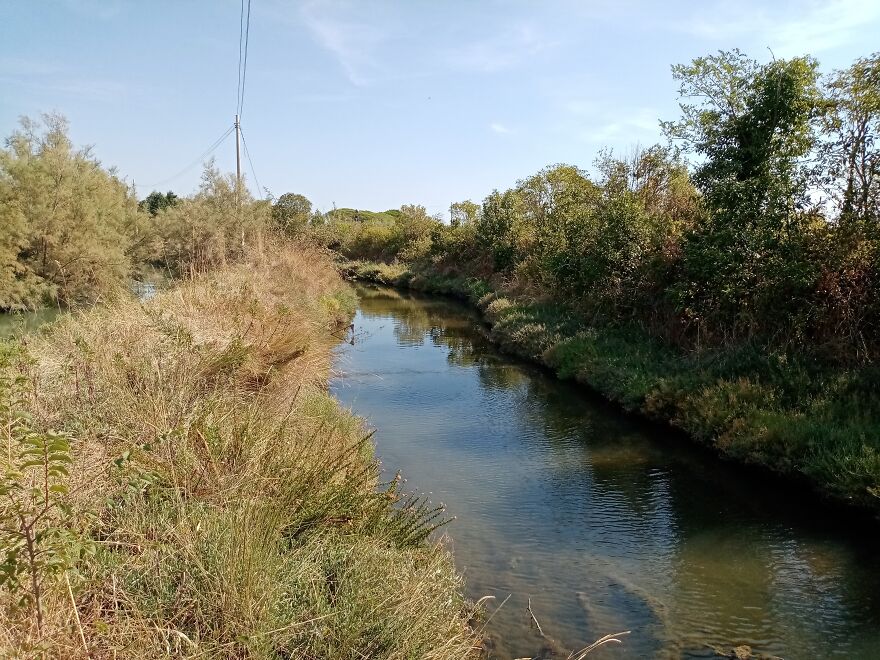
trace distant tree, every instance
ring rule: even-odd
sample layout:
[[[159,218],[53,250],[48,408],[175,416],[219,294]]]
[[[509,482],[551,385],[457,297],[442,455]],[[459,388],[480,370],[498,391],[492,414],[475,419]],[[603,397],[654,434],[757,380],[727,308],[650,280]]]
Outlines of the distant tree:
[[[214,267],[242,257],[250,245],[259,245],[271,212],[269,205],[263,200],[254,200],[247,188],[238,186],[235,175],[223,174],[215,167],[213,159],[206,163],[198,192],[156,216],[156,229],[161,243],[160,252],[162,262],[177,274],[204,272]]]
[[[456,227],[463,225],[475,224],[481,209],[481,206],[469,200],[453,203],[450,210],[450,222],[451,226]]]
[[[312,203],[304,195],[292,193],[285,193],[276,200],[272,207],[272,216],[276,225],[288,234],[296,234],[308,225],[312,217]]]
[[[181,200],[174,192],[170,191],[164,194],[157,191],[153,191],[144,199],[139,202],[138,206],[140,210],[147,212],[152,216],[156,216],[160,212],[177,204]]]

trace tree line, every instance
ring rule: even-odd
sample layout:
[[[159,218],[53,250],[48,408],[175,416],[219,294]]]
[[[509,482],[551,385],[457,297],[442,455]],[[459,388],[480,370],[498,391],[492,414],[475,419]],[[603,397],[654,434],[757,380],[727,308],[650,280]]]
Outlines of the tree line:
[[[434,272],[492,279],[529,294],[565,299],[599,320],[635,320],[678,344],[718,345],[746,340],[822,347],[849,359],[872,359],[880,348],[880,117],[880,53],[856,60],[849,68],[821,76],[816,59],[804,56],[761,63],[736,50],[702,57],[671,69],[679,85],[680,117],[660,123],[669,143],[635,150],[628,158],[601,152],[591,173],[572,165],[551,165],[504,191],[494,190],[480,205],[467,201],[453,205],[449,225],[427,215],[423,207],[404,207],[391,222],[354,222],[349,218],[316,218],[313,234],[351,258],[405,262]]]

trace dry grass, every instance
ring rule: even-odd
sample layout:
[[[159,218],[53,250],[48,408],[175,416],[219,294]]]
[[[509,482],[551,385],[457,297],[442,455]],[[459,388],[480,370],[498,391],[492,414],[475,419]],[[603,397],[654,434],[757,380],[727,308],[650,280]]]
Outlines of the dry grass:
[[[444,549],[427,541],[432,511],[419,503],[403,501],[394,489],[377,488],[377,469],[360,423],[326,395],[326,380],[334,331],[347,320],[355,301],[323,253],[288,247],[181,285],[143,304],[130,299],[68,318],[26,347],[26,356],[7,360],[6,373],[18,370],[28,378],[24,404],[36,429],[61,428],[73,436],[68,503],[74,513],[69,527],[84,548],[64,572],[44,578],[44,625],[38,630],[31,607],[19,607],[5,590],[0,597],[0,656],[21,657],[43,654],[53,657],[456,658],[473,655],[480,641],[468,624],[471,611],[460,595],[460,582]]]

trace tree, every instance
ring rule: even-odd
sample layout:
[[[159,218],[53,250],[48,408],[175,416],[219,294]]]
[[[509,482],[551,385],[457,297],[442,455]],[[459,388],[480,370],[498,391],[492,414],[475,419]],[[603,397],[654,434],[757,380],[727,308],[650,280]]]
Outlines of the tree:
[[[292,193],[284,193],[272,206],[272,218],[277,226],[290,235],[296,234],[308,225],[312,215],[312,204],[304,195]]]
[[[247,188],[238,185],[234,175],[224,175],[215,167],[213,159],[206,163],[199,190],[196,194],[156,216],[157,231],[162,243],[160,251],[164,263],[178,274],[201,272],[243,256],[251,245],[259,245],[271,210],[266,202],[254,200]]]
[[[130,240],[127,230],[137,210],[137,203],[130,190],[111,171],[105,170],[87,149],[75,150],[68,136],[68,123],[62,116],[49,114],[37,121],[26,118],[8,140],[0,162],[4,221],[2,245],[6,253],[0,298],[7,307],[38,306],[48,299],[66,303],[91,301],[125,284],[131,272],[131,263],[127,252]],[[10,253],[17,250],[16,263],[11,269]]]
[[[859,59],[850,68],[831,74],[827,87],[830,101],[824,127],[830,137],[823,146],[823,163],[826,174],[826,181],[837,204],[837,214],[843,223],[860,223],[876,231],[880,220],[880,52],[869,57]]]
[[[477,240],[492,256],[493,266],[496,271],[503,272],[510,270],[515,263],[517,258],[515,237],[513,229],[518,215],[519,200],[516,191],[510,190],[501,193],[496,189],[484,200],[477,227]]]
[[[177,204],[181,200],[174,192],[169,191],[164,195],[157,191],[152,191],[145,199],[140,201],[138,205],[139,209],[148,213],[152,216],[156,216],[160,212]]]
[[[757,318],[778,318],[784,323],[790,321],[815,283],[818,266],[807,258],[812,211],[809,192],[816,183],[805,160],[816,144],[816,123],[822,103],[817,84],[817,62],[807,57],[773,61],[762,65],[735,51],[694,60],[690,65],[673,66],[673,74],[681,83],[681,96],[697,102],[682,102],[682,120],[663,124],[666,133],[703,158],[693,174],[708,213],[704,222],[688,236],[685,247],[686,282],[682,291],[684,303],[715,315],[717,320],[742,321],[752,329]]]
[[[468,200],[451,204],[450,211],[450,222],[451,226],[456,227],[463,225],[471,225],[476,223],[481,209],[480,205]]]

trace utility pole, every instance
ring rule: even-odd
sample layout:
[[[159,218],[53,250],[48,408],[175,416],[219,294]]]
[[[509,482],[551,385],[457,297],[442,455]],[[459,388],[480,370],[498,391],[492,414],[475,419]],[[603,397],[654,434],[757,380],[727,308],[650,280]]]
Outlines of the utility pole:
[[[240,149],[240,128],[239,115],[236,113],[235,118],[236,148],[236,175],[237,195],[241,185],[241,172]]]
[[[238,221],[240,226],[241,236],[241,243],[242,251],[245,251],[245,233],[244,228],[241,222],[241,172],[240,149],[240,126],[239,115],[235,114],[235,121],[236,145],[236,183],[235,198],[238,209]]]

